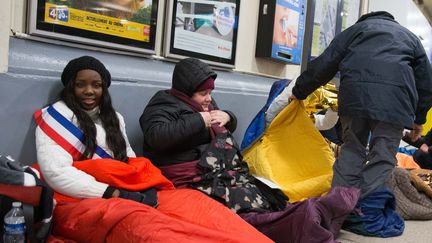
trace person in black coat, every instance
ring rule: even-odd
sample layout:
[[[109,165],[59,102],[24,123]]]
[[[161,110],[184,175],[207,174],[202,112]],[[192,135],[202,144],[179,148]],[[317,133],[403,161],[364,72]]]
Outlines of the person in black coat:
[[[339,70],[341,75],[338,99],[340,120],[343,128],[343,144],[340,155],[336,160],[333,169],[334,173],[332,186],[352,186],[362,189],[362,198],[384,185],[396,163],[396,154],[404,128],[413,128],[412,137],[414,142],[421,135],[422,127],[426,120],[426,114],[432,104],[432,70],[424,49],[419,39],[411,32],[396,22],[391,14],[383,11],[363,15],[354,25],[337,35],[326,50],[318,57],[309,63],[307,69],[298,78],[290,99],[304,99],[316,89],[331,80]],[[369,144],[369,152],[366,151]]]
[[[211,123],[216,123],[223,120],[222,125],[232,132],[236,129],[237,123],[236,117],[232,112],[219,110],[217,105],[211,97],[211,91],[206,93],[206,86],[213,85],[217,75],[208,65],[196,59],[190,58],[184,60],[175,66],[172,79],[172,89],[159,91],[152,97],[140,118],[140,125],[145,139],[143,144],[144,156],[148,158],[157,166],[161,166],[188,162],[199,159],[204,148],[205,150],[207,142],[211,140],[209,129]],[[200,89],[202,93],[206,96],[215,108],[215,111],[209,112],[195,112],[188,106],[173,95],[172,90],[178,91],[192,97],[196,89]]]
[[[177,63],[174,69],[171,89],[157,92],[149,102],[140,118],[140,123],[144,139],[144,155],[148,157],[177,188],[189,188],[198,190],[226,206],[275,242],[334,242],[344,219],[353,210],[359,195],[359,190],[355,188],[334,187],[326,196],[308,199],[292,204],[287,202],[287,197],[278,189],[272,188],[252,175],[240,152],[238,145],[231,133],[236,129],[236,118],[232,112],[219,110],[211,96],[217,74],[208,65],[195,58],[186,58]]]

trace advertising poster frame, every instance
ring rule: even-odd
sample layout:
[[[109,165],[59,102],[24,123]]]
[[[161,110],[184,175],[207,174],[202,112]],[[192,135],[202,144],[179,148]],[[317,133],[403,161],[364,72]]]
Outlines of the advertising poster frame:
[[[312,38],[310,50],[310,55],[312,59],[320,55],[323,51],[329,45],[331,41],[340,30],[340,21],[341,0],[313,0],[314,2],[313,20],[312,27]]]
[[[290,63],[296,64],[300,64],[302,59],[302,52],[304,39],[307,1],[305,0],[277,0],[275,4],[275,14],[273,28],[272,48],[271,53],[271,58]]]
[[[157,24],[157,19],[159,0],[132,1],[126,6],[121,6],[109,0],[96,0],[92,1],[76,0],[31,0],[29,3],[30,17],[28,30],[30,35],[46,37],[80,43],[94,45],[123,50],[132,51],[140,53],[155,54]]]
[[[342,0],[342,9],[341,14],[342,18],[341,25],[341,31],[343,31],[352,25],[356,23],[360,16],[362,1],[363,0]]]
[[[240,0],[167,0],[167,6],[165,36],[164,55],[171,58],[180,59],[187,57],[193,57],[201,59],[213,65],[222,67],[233,68],[235,64],[240,6]]]

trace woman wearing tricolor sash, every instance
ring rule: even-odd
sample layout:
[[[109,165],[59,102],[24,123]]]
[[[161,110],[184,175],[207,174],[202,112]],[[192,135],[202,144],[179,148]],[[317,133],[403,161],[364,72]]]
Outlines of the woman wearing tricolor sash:
[[[36,129],[36,147],[39,167],[45,180],[56,192],[57,206],[54,213],[53,237],[69,239],[79,242],[213,242],[270,242],[270,240],[242,220],[228,209],[199,192],[187,189],[175,189],[171,182],[163,176],[157,168],[146,158],[137,158],[128,141],[123,117],[113,109],[108,88],[111,82],[111,74],[100,61],[90,56],[84,56],[70,61],[64,69],[61,79],[64,87],[59,101],[36,112],[34,116],[38,125]]]

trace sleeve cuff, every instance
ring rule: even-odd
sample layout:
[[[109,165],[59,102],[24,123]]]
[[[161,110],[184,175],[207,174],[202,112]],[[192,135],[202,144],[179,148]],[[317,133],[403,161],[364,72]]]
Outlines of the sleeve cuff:
[[[114,187],[108,186],[104,193],[103,194],[102,198],[107,198],[105,199],[110,198],[111,198],[113,193],[116,188]]]

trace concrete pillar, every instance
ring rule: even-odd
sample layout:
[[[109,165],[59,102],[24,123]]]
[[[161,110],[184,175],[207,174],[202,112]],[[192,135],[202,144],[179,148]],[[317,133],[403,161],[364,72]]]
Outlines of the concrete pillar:
[[[9,44],[10,28],[11,6],[12,0],[3,0],[2,2],[2,6],[0,9],[0,73],[3,73],[7,71],[8,65],[8,58]]]

